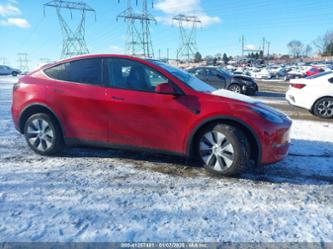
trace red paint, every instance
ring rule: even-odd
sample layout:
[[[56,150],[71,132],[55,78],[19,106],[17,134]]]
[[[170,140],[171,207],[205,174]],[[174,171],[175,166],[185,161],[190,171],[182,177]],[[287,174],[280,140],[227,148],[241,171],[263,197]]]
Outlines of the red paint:
[[[116,55],[88,55],[66,60],[67,61],[87,58],[104,57],[113,57],[131,59],[155,69],[166,77],[183,91],[184,95],[178,96],[167,93],[173,91],[168,84],[159,86],[156,92],[148,92],[120,89],[58,81],[47,77],[41,70],[57,64],[49,65],[21,78],[19,84],[14,87],[12,114],[16,127],[19,127],[19,120],[20,114],[28,105],[37,103],[48,107],[57,116],[63,127],[65,138],[70,138],[146,148],[178,153],[188,155],[188,144],[197,128],[208,120],[220,119],[221,117],[231,119],[246,125],[252,130],[262,148],[262,155],[259,163],[265,164],[275,162],[284,158],[288,151],[288,145],[289,139],[288,134],[291,122],[285,118],[282,124],[274,124],[268,121],[252,110],[253,104],[200,92],[195,91],[161,68],[145,60],[128,56]]]

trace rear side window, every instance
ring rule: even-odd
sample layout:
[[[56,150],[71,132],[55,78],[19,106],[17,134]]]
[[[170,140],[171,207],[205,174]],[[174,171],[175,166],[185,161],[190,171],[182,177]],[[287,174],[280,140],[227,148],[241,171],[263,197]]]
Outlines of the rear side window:
[[[54,79],[64,81],[79,83],[95,85],[101,85],[102,81],[102,60],[98,58],[91,59],[84,59],[67,63],[61,64],[45,70],[45,74]]]

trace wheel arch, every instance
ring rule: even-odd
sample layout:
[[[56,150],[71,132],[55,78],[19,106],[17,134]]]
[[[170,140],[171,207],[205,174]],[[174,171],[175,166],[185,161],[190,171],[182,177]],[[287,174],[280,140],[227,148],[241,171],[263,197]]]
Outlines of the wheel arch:
[[[225,124],[234,126],[240,128],[245,134],[249,141],[251,148],[251,158],[257,163],[261,163],[262,153],[262,147],[259,139],[255,131],[248,125],[243,121],[236,118],[225,116],[220,116],[216,117],[210,118],[203,121],[193,129],[187,141],[186,146],[186,155],[193,158],[195,151],[195,144],[197,137],[201,130],[210,125],[215,124]]]
[[[30,116],[37,113],[43,113],[47,114],[56,121],[60,128],[62,136],[64,135],[64,130],[59,118],[58,117],[52,109],[46,105],[41,103],[33,103],[29,105],[22,110],[19,116],[18,126],[20,133],[24,133],[24,127],[25,123]]]

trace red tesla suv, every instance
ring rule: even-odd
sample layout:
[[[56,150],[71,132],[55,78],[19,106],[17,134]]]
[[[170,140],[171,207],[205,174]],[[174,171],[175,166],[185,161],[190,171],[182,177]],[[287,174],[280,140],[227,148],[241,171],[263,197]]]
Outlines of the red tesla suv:
[[[135,58],[130,56],[106,55],[85,55],[50,64],[36,70],[21,78],[13,89],[12,115],[16,127],[25,137],[32,150],[41,155],[53,155],[61,150],[66,146],[92,146],[144,150],[175,154],[199,159],[209,172],[221,175],[234,175],[240,172],[253,162],[257,165],[273,163],[283,159],[287,155],[289,143],[289,131],[292,123],[287,116],[249,97],[225,90],[218,90],[186,72],[156,60]]]

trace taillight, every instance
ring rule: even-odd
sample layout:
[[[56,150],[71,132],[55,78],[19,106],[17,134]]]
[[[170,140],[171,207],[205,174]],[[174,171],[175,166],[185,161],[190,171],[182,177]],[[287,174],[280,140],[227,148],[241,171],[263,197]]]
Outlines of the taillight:
[[[295,88],[300,89],[304,88],[306,85],[304,84],[291,84],[291,87]]]

